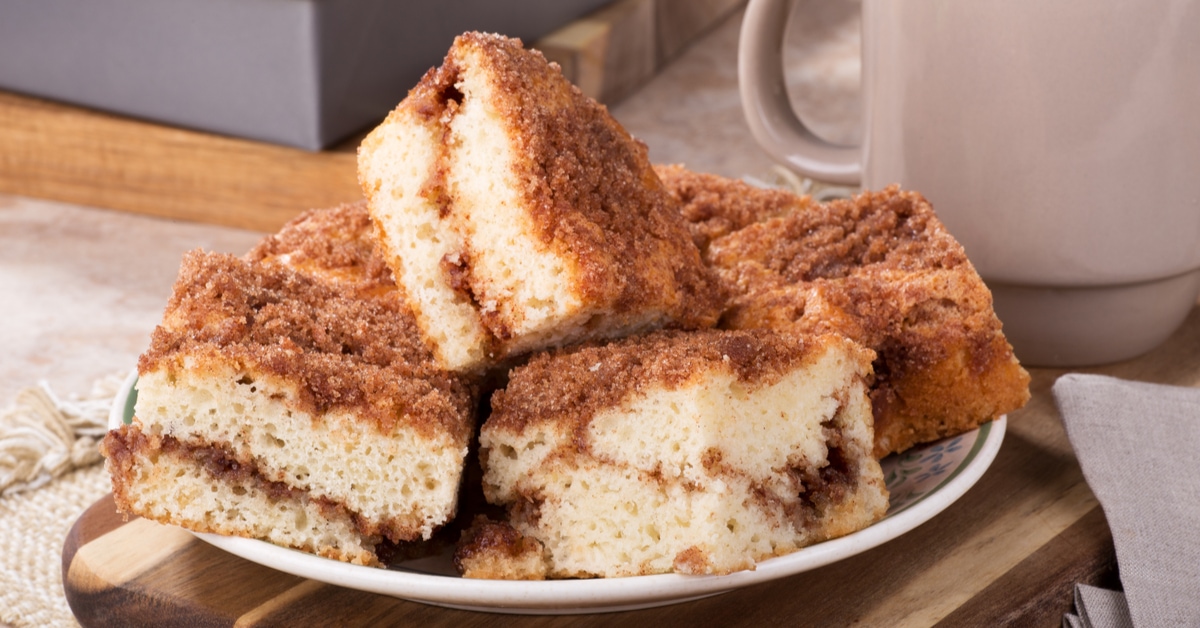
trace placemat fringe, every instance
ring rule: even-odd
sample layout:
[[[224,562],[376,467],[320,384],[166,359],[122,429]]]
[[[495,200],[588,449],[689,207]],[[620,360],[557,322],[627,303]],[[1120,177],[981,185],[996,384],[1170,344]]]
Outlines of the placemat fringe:
[[[111,375],[95,381],[90,393],[83,399],[64,399],[57,396],[46,382],[20,390],[11,405],[0,413],[0,496],[38,488],[73,469],[90,466],[102,461],[97,445],[105,433],[110,406],[123,380],[121,375]]]

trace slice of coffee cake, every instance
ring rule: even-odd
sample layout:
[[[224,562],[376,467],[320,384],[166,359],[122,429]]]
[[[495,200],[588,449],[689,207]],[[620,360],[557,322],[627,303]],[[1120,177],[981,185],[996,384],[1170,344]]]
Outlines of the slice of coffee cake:
[[[507,505],[513,534],[482,531],[468,537],[458,556],[469,577],[538,577],[542,572],[529,563],[540,546],[547,577],[609,577],[660,573],[717,574],[752,568],[755,562],[863,528],[883,516],[889,504],[880,466],[872,455],[871,414],[865,386],[870,373],[870,352],[836,335],[802,338],[769,330],[661,332],[608,344],[540,354],[512,373],[508,387],[492,396],[493,412],[480,431],[485,493],[492,502]]]
[[[350,282],[325,282],[274,264],[252,264],[232,256],[194,252],[184,258],[174,292],[149,348],[139,359],[138,397],[133,424],[109,433],[104,445],[117,503],[123,511],[195,530],[256,538],[334,558],[362,564],[378,564],[374,551],[380,543],[427,538],[454,515],[462,468],[474,422],[473,384],[432,366],[432,357],[417,335],[411,316],[398,298],[374,298]]]
[[[783,326],[803,333],[839,332],[877,352],[871,396],[874,410],[876,455],[881,457],[923,443],[964,432],[1021,407],[1027,401],[1029,377],[1015,357],[992,307],[991,295],[959,244],[946,230],[922,195],[893,187],[847,199],[807,207],[755,222],[711,241],[705,259],[717,271],[731,296],[721,326],[736,329]],[[744,202],[774,203],[779,192],[744,187]]]
[[[517,39],[469,32],[456,39],[442,66],[430,71],[379,127],[370,133],[359,148],[358,176],[400,287],[407,293],[422,331],[443,365],[456,370],[481,369],[514,355],[591,338],[610,338],[665,326],[691,328],[711,326],[719,313],[720,297],[710,270],[704,267],[679,214],[677,201],[666,192],[648,160],[646,147],[628,134],[602,107],[569,83],[539,52],[524,49]]]

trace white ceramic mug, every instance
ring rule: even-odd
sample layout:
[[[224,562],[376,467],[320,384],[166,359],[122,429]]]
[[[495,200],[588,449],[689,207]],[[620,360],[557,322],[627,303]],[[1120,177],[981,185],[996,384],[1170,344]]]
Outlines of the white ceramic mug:
[[[1195,307],[1200,290],[1200,2],[1180,0],[862,0],[863,146],[839,147],[816,138],[795,115],[786,96],[781,52],[788,16],[788,0],[750,0],[745,13],[739,48],[739,77],[743,105],[754,136],[769,154],[798,172],[817,179],[877,189],[892,183],[924,193],[992,290],[996,310],[1020,360],[1035,366],[1074,366],[1112,362],[1142,354],[1165,340]]]

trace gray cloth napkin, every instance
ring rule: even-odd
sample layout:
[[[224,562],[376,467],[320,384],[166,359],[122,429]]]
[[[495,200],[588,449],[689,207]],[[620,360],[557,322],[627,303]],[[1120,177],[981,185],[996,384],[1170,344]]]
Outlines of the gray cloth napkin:
[[[1131,382],[1097,375],[1067,374],[1057,380],[1052,390],[1087,482],[1103,508],[1113,536],[1124,595],[1133,624],[1140,627],[1200,626],[1200,389]],[[1099,623],[1108,610],[1097,612],[1092,625],[1098,628],[1109,624]],[[1097,595],[1075,595],[1086,606]],[[1112,602],[1107,597],[1096,606]]]
[[[1078,614],[1066,614],[1062,623],[1064,628],[1134,628],[1125,596],[1122,592],[1108,590],[1084,584],[1076,584],[1074,592],[1074,603]]]

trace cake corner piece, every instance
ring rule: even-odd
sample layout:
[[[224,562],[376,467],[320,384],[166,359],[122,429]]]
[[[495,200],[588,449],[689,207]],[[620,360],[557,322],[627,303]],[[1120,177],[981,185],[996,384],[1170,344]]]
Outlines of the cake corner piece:
[[[721,574],[752,568],[759,561],[868,526],[884,515],[889,503],[881,469],[872,454],[871,414],[866,392],[871,353],[839,336],[801,337],[769,330],[735,331],[703,330],[692,332],[660,331],[646,336],[540,355],[513,372],[508,387],[493,396],[493,412],[481,430],[485,493],[493,503],[508,505],[509,526],[543,545],[549,578],[612,577],[660,573]]]
[[[197,531],[254,538],[348,562],[378,565],[374,550],[380,543],[427,538],[454,515],[462,464],[474,426],[473,382],[435,368],[398,299],[361,290],[361,281],[326,281],[281,265],[249,262],[233,256],[195,251],[186,255],[164,317],[139,361],[138,395],[132,424],[109,432],[103,444],[117,502],[122,511]]]
[[[722,304],[718,283],[701,261],[679,214],[676,200],[666,191],[648,160],[646,148],[614,120],[604,106],[585,96],[537,51],[524,48],[518,40],[470,32],[457,37],[440,68],[433,68],[358,149],[359,179],[399,283],[412,299],[422,330],[449,369],[485,368],[511,356],[593,338],[611,338],[665,326],[704,327],[714,324]]]
[[[711,240],[704,258],[717,271],[730,296],[720,327],[738,329],[765,327],[790,328],[804,333],[839,332],[877,352],[871,396],[875,414],[876,455],[880,457],[970,430],[1023,406],[1029,398],[1029,376],[1016,358],[993,309],[991,295],[962,248],[937,217],[931,204],[918,192],[893,187],[861,193],[852,198],[799,206],[795,209],[749,221]],[[783,191],[747,189],[743,203],[775,206]]]

